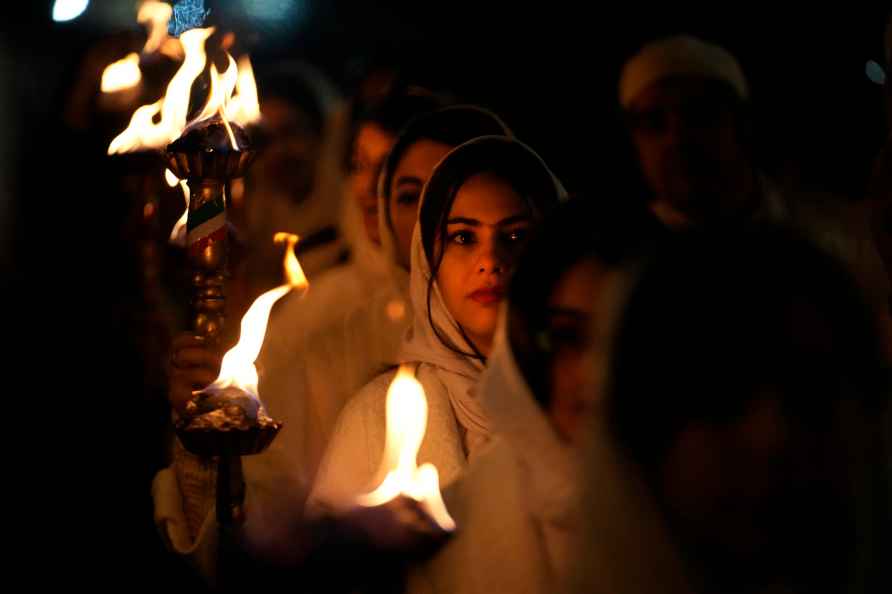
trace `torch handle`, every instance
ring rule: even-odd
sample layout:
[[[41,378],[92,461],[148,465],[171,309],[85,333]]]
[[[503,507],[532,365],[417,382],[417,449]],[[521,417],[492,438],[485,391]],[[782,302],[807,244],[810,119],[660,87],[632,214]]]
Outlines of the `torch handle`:
[[[224,326],[226,264],[227,256],[226,194],[226,184],[222,180],[193,178],[188,180],[191,196],[187,221],[187,241],[188,257],[192,273],[192,310],[191,329],[197,334],[212,339],[218,339]]]
[[[242,472],[241,457],[237,455],[226,454],[220,456],[218,465],[216,503],[216,517],[218,524],[218,579],[223,591],[233,590],[232,586],[238,581],[242,572],[243,557],[239,545],[239,530],[244,518],[243,506],[245,495],[245,486]]]

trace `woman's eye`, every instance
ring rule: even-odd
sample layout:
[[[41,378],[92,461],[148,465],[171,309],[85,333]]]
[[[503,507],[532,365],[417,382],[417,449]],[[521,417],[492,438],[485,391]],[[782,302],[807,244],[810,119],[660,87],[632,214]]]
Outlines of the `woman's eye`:
[[[506,239],[511,243],[524,241],[527,237],[528,233],[528,230],[524,228],[518,228],[510,231],[506,233]]]
[[[454,243],[460,245],[467,245],[473,243],[474,237],[472,233],[468,231],[457,231],[449,236],[450,243]]]
[[[406,192],[397,195],[396,200],[397,204],[406,205],[410,205],[417,204],[421,194],[414,192]]]

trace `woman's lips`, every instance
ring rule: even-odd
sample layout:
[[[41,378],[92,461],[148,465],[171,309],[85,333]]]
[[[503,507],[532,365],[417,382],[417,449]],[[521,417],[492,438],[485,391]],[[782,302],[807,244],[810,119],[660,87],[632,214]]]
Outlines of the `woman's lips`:
[[[488,305],[500,302],[504,297],[504,289],[501,287],[489,288],[479,289],[469,294],[469,298],[482,305]]]

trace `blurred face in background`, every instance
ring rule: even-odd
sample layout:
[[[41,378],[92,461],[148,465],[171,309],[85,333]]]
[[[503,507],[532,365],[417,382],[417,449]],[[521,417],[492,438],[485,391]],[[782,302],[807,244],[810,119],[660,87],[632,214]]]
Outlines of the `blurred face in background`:
[[[382,165],[395,141],[396,136],[371,121],[359,125],[352,152],[349,176],[349,188],[352,199],[356,200],[362,215],[363,226],[370,241],[379,246],[381,242],[378,221],[377,181]]]
[[[418,216],[418,203],[424,185],[429,178],[435,166],[451,149],[451,145],[424,139],[418,141],[407,149],[395,168],[389,191],[389,205],[390,221],[396,239],[397,257],[401,266],[408,270],[410,263],[410,248],[412,235]]]
[[[587,366],[591,364],[589,357],[595,339],[597,306],[608,276],[603,266],[594,259],[587,259],[577,263],[564,273],[554,287],[547,303],[546,319],[551,355],[549,368],[550,390],[548,410],[551,420],[561,437],[571,443],[576,443],[582,419],[591,406],[592,394],[587,388]]]
[[[841,368],[828,360],[820,345],[834,338],[819,310],[804,302],[797,305],[788,318],[792,349],[785,364],[765,368],[741,364],[741,393],[732,396],[734,388],[727,387],[731,410],[720,418],[690,418],[671,441],[653,480],[675,531],[681,535],[687,549],[715,578],[725,583],[748,583],[753,586],[782,582],[838,578],[847,569],[848,555],[857,540],[852,519],[853,459],[867,458],[858,442],[869,431],[861,429],[856,394]]]
[[[740,122],[730,95],[719,83],[698,77],[674,77],[650,85],[633,100],[628,111],[630,129],[644,177],[657,199],[671,206],[695,222],[730,216],[747,205],[742,203],[754,189],[754,170],[741,133]]]

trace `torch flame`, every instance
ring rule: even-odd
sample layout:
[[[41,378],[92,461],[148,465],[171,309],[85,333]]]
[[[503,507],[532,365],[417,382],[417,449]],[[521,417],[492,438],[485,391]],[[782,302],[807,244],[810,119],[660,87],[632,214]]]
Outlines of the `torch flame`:
[[[204,44],[214,31],[212,27],[204,29],[194,29],[184,32],[180,38],[185,54],[183,63],[169,84],[163,98],[156,103],[142,106],[135,111],[127,128],[112,141],[108,150],[109,155],[144,149],[159,149],[174,141],[187,129],[187,118],[192,84],[205,68],[207,60]],[[228,68],[221,74],[213,63],[210,68],[211,85],[209,94],[203,109],[188,125],[191,126],[219,115],[227,131],[232,148],[238,150],[238,144],[230,125],[230,121],[245,126],[260,121],[260,112],[256,84],[249,58],[245,55],[237,62],[227,53]]]
[[[168,38],[167,30],[169,21],[172,15],[173,10],[171,5],[166,3],[153,0],[147,0],[140,5],[137,15],[137,21],[148,29],[149,34],[147,40],[143,49],[143,53],[153,53],[159,50],[164,43]]]
[[[104,69],[101,80],[101,91],[104,93],[111,93],[127,89],[135,86],[142,80],[142,76],[139,66],[139,54],[134,52],[129,54],[124,58],[110,64]]]
[[[241,320],[241,331],[238,343],[224,355],[219,376],[205,391],[221,390],[234,386],[249,394],[259,400],[257,384],[259,380],[254,362],[259,355],[265,336],[269,316],[274,303],[296,287],[306,288],[307,284],[293,250],[299,237],[289,234],[276,234],[275,238],[276,242],[287,241],[286,256],[286,273],[288,277],[288,283],[266,292],[256,299]],[[292,271],[287,268],[293,262],[300,277],[291,277]]]
[[[233,132],[228,122],[226,112],[229,101],[236,86],[238,77],[237,66],[231,55],[227,54],[228,64],[226,71],[221,75],[213,63],[210,67],[210,91],[204,107],[200,113],[189,123],[190,127],[219,115],[226,129],[233,150],[238,150],[238,145]]]
[[[135,111],[127,128],[112,141],[107,154],[123,153],[141,149],[160,149],[178,138],[186,126],[191,86],[204,69],[207,61],[204,43],[214,31],[213,27],[204,29],[193,29],[183,33],[181,39],[185,52],[185,60],[168,85],[164,97],[156,103],[140,107]],[[160,112],[160,122],[153,121]]]
[[[236,93],[231,99],[227,107],[226,115],[228,119],[244,126],[258,122],[261,117],[257,89],[252,66],[249,57],[245,55],[238,59],[237,72]]]
[[[423,508],[444,532],[455,530],[455,522],[450,516],[440,493],[438,472],[433,464],[427,463],[417,467],[417,457],[426,429],[428,408],[423,388],[414,376],[411,368],[403,365],[389,386],[386,405],[387,432],[382,467],[389,469],[382,483],[373,491],[358,498],[358,502],[364,506],[375,506],[383,504],[403,494],[419,502]]]

